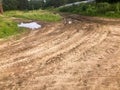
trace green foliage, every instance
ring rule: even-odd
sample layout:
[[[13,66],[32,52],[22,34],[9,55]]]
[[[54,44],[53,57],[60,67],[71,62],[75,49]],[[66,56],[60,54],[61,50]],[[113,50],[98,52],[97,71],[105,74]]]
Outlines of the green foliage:
[[[110,9],[111,4],[110,6],[110,4],[105,2],[106,3],[100,3],[96,5],[97,13],[101,13],[105,14],[107,10],[108,12]]]
[[[96,2],[103,2],[114,3],[120,2],[119,0],[96,0]]]
[[[61,20],[61,16],[58,14],[54,14],[50,12],[41,10],[34,10],[32,11],[11,11],[5,12],[6,15],[10,17],[15,17],[28,19],[33,20],[31,19],[36,20],[48,21],[53,22],[60,21]]]
[[[86,15],[95,16],[100,16],[111,17],[115,17],[113,18],[117,17],[118,18],[119,17],[120,19],[120,3],[117,3],[111,4],[104,2],[106,3],[90,3],[84,4],[84,3],[79,5],[73,6],[75,5],[68,7],[59,8],[59,11],[64,12],[69,12],[73,13]]]
[[[44,7],[44,3],[43,0],[30,0],[29,3],[29,8],[27,9],[32,10],[36,10]]]
[[[76,2],[79,1],[84,1],[82,0],[45,0],[47,1],[45,5],[45,7],[58,7],[65,4],[70,3]]]
[[[60,6],[64,4],[64,0],[47,0],[47,2],[45,6],[48,7],[52,7],[50,6],[55,7],[56,7]]]
[[[2,1],[4,10],[24,10],[28,9],[28,0],[4,0]]]
[[[120,13],[116,13],[113,11],[108,11],[110,12],[106,12],[105,15],[107,17],[120,18]]]
[[[46,4],[44,1],[45,0],[3,0],[3,6],[4,10],[36,10],[41,8],[42,9],[50,7],[58,7],[65,4],[79,1],[83,1],[81,0],[46,0]]]
[[[120,12],[120,3],[116,3],[118,4],[113,4],[113,6],[111,7],[113,11],[118,12]]]
[[[28,1],[29,0],[17,0],[18,4],[17,8],[18,7],[17,9],[20,10],[27,10],[29,6]]]
[[[19,7],[17,7],[18,5],[18,1],[16,0],[3,0],[3,6],[4,10],[15,10]]]

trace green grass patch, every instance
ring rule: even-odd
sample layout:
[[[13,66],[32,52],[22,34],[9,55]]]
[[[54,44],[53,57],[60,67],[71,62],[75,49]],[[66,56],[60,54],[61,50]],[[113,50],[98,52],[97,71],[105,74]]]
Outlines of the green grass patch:
[[[39,10],[36,10],[32,11],[8,11],[3,14],[5,15],[1,15],[0,18],[0,38],[4,38],[9,36],[18,34],[26,30],[23,28],[18,28],[17,23],[12,20],[11,17],[23,18],[23,19],[38,20],[45,21],[54,22],[59,21],[61,20],[61,16],[58,14],[54,14],[48,11]]]
[[[58,14],[54,14],[48,11],[39,10],[35,10],[33,11],[8,11],[3,14],[5,15],[0,15],[0,38],[5,38],[9,36],[18,34],[22,32],[25,32],[25,28],[20,28],[18,27],[16,22],[11,19],[11,17],[21,18],[25,19],[36,20],[46,21],[53,22],[59,21],[61,20],[61,16]]]
[[[51,12],[46,11],[42,10],[34,10],[32,11],[9,11],[5,12],[5,15],[11,17],[23,18],[33,20],[38,20],[52,22],[60,21],[61,20],[61,16],[58,14],[54,14]]]
[[[85,4],[83,3],[79,5],[75,5],[68,7],[59,8],[58,10],[62,12],[68,12],[78,14],[84,15],[95,16],[107,17],[112,18],[120,18],[120,3],[111,4],[107,3],[89,3]]]
[[[6,17],[2,16],[0,16],[0,38],[9,37],[7,36],[18,34],[19,32],[19,30],[17,26],[17,23],[14,22],[10,19]]]

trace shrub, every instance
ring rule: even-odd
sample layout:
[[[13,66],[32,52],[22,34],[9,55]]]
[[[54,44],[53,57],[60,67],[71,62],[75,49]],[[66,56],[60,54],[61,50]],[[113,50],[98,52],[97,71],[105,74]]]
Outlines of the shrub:
[[[94,5],[90,4],[86,5],[88,6],[86,10],[87,15],[88,14],[95,15],[97,10],[96,9]]]
[[[85,3],[87,4],[83,3],[77,6],[64,7],[59,9],[60,11],[64,12],[68,12],[80,14],[86,15],[97,16],[103,16],[107,17],[105,16],[110,17],[120,17],[120,3],[108,4],[110,3],[105,2],[103,3]]]
[[[120,12],[120,3],[115,3],[117,4],[114,4],[111,6],[112,10],[116,12]]]
[[[100,13],[105,13],[105,12],[110,10],[110,4],[105,2],[106,3],[98,3],[96,6],[97,12]]]

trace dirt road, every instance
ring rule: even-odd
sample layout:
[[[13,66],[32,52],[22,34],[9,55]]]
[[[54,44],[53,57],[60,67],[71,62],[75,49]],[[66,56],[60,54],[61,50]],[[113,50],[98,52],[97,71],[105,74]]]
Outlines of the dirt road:
[[[119,21],[111,21],[107,22],[107,20],[92,19],[88,17],[78,17],[79,20],[72,18],[72,23],[70,24],[62,22],[46,24],[42,29],[38,30],[33,30],[19,38],[20,39],[15,39],[15,38],[5,41],[4,40],[0,41],[0,90],[120,90],[120,25]]]

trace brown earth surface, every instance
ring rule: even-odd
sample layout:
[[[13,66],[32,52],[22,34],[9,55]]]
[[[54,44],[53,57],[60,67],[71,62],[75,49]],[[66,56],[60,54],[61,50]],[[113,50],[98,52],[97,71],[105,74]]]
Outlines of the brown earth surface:
[[[42,29],[38,30],[32,30],[18,38],[12,38],[8,40],[1,40],[0,43],[0,90],[120,90],[120,20],[106,20],[95,18],[81,16],[71,15],[65,15],[65,21],[54,23],[46,23]],[[65,23],[71,20],[72,24]]]

